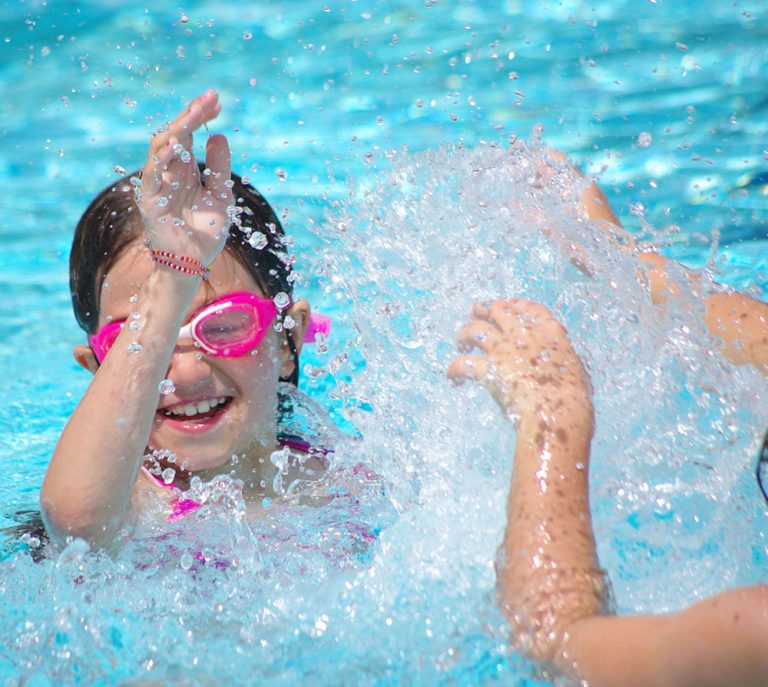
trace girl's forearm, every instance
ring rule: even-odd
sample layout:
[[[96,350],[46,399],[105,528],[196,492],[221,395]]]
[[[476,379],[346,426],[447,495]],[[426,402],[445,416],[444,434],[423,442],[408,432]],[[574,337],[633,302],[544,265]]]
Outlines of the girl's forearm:
[[[110,542],[123,524],[151,429],[159,397],[158,384],[165,377],[181,324],[197,289],[199,280],[161,268],[155,268],[141,290],[133,312],[138,314],[139,329],[124,328],[66,426],[52,456],[41,491],[41,506],[48,529],[55,539],[64,540],[70,536],[81,537],[97,545]]]
[[[566,400],[555,412],[543,409],[520,420],[514,467],[508,505],[508,524],[502,547],[499,575],[501,601],[509,616],[516,640],[530,654],[541,661],[555,660],[566,629],[576,620],[598,614],[604,606],[605,586],[597,558],[590,517],[588,487],[588,463],[593,419],[589,398],[569,404]]]

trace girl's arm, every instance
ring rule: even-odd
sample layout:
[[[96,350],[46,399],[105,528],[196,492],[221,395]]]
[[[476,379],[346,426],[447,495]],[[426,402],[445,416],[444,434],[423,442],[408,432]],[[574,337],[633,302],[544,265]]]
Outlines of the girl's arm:
[[[498,567],[500,601],[512,626],[514,643],[536,660],[553,664],[566,674],[585,679],[591,687],[742,686],[765,685],[768,668],[768,591],[764,588],[736,590],[708,599],[681,613],[667,616],[623,617],[606,616],[606,587],[596,554],[588,500],[588,462],[594,420],[588,379],[564,329],[543,306],[518,299],[474,306],[473,321],[462,330],[459,343],[466,349],[477,348],[480,353],[461,356],[449,367],[449,376],[458,382],[470,378],[486,385],[504,411],[517,420],[517,444],[507,511],[509,516]]]
[[[705,323],[710,332],[725,342],[724,355],[735,364],[752,364],[768,376],[768,304],[749,297],[735,291],[727,291],[706,297],[706,308]],[[638,256],[643,265],[654,303],[662,303],[679,292],[679,285],[668,278],[667,267],[672,261],[652,252],[644,252]],[[621,227],[620,222],[611,209],[605,196],[599,187],[593,182],[582,195],[582,205],[590,219],[605,222],[607,230],[606,234],[610,236],[610,227]],[[557,159],[564,159],[560,154],[554,154]]]
[[[65,428],[53,454],[41,489],[41,505],[46,527],[55,540],[64,541],[70,536],[81,537],[98,546],[111,542],[123,524],[147,444],[159,398],[158,384],[166,375],[179,331],[201,279],[156,265],[139,291],[135,305],[130,306],[141,325],[137,332],[125,327],[99,369],[90,351],[81,356],[90,359],[95,377]],[[226,139],[219,135],[208,140],[206,163],[213,172],[206,188],[202,188],[195,160],[181,161],[180,152],[192,149],[192,133],[204,123],[216,117],[220,109],[216,92],[210,91],[193,101],[165,131],[153,137],[149,158],[143,170],[143,185],[139,208],[153,247],[200,259],[203,264],[210,264],[223,248],[229,223],[225,208],[233,202],[230,189],[223,184],[230,178],[230,156]],[[138,254],[146,250],[140,241],[126,249],[126,257],[147,258]],[[186,231],[177,231],[172,218],[183,217]],[[141,345],[140,352],[129,352],[128,343]],[[161,195],[169,201],[157,203]]]

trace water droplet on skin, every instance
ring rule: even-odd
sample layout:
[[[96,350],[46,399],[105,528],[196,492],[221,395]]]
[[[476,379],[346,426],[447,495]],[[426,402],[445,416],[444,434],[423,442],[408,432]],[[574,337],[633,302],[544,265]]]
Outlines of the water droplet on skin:
[[[159,383],[158,388],[160,395],[167,395],[173,393],[175,390],[175,386],[171,379],[164,379]]]

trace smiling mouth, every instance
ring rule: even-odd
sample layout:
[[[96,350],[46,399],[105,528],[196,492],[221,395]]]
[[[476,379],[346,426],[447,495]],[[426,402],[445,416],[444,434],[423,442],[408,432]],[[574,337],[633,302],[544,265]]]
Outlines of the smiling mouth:
[[[213,398],[193,403],[182,404],[159,410],[158,413],[162,418],[185,424],[193,423],[198,424],[212,421],[225,412],[232,399],[228,397],[221,397],[217,398]]]

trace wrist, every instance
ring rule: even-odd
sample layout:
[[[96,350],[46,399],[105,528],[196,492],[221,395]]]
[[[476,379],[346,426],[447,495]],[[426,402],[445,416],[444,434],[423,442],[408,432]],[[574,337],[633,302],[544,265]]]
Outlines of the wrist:
[[[568,396],[550,397],[538,401],[523,409],[519,416],[518,427],[518,433],[522,436],[529,435],[544,438],[568,436],[569,442],[580,439],[591,440],[594,430],[594,411],[592,403],[587,393]]]

